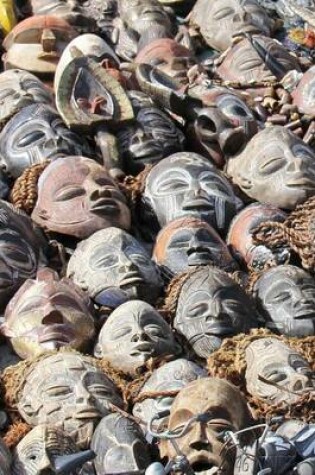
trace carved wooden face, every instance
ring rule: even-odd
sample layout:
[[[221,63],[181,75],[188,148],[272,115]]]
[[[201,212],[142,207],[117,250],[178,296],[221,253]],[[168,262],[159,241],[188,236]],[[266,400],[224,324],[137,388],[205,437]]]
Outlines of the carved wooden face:
[[[180,350],[174,339],[170,326],[166,322],[152,306],[142,301],[134,300],[123,304],[113,311],[104,324],[99,335],[94,354],[98,357],[104,358],[109,361],[113,367],[127,373],[135,373],[138,368],[142,366],[151,358],[157,358],[164,355],[172,355],[177,354]]]
[[[37,280],[28,279],[15,295],[6,308],[4,324],[1,328],[5,335],[9,337],[15,352],[22,358],[32,357],[46,350],[58,349],[63,346],[68,346],[82,351],[88,347],[94,336],[94,321],[89,309],[87,296],[69,279],[60,279],[46,269],[37,274]]]
[[[244,332],[257,325],[255,309],[251,301],[240,286],[233,281],[223,270],[206,266],[201,268],[184,282],[179,295],[174,323],[175,329],[186,338],[194,350],[200,357],[205,358],[215,350],[219,348],[224,337],[238,334]]]
[[[315,193],[315,155],[312,149],[290,131],[280,126],[274,126],[260,131],[251,140],[241,154],[228,160],[227,172],[238,186],[250,197],[263,203],[268,203],[283,209],[293,209],[298,204],[303,202]]]
[[[100,419],[110,411],[109,402],[121,407],[123,403],[113,382],[83,355],[63,352],[48,357],[34,365],[26,377],[22,393],[18,402],[18,409],[22,417],[33,426],[43,423],[57,425],[75,437],[82,447],[87,447],[95,426]]]
[[[303,394],[315,391],[315,381],[314,376],[309,365],[302,356],[285,344],[274,338],[270,337],[258,339],[252,342],[246,349],[246,359],[247,367],[245,376],[248,392],[254,396],[274,404],[284,401],[288,403],[293,403]]]
[[[267,328],[290,337],[298,337],[313,336],[315,333],[315,281],[312,276],[305,271],[297,267],[289,265],[283,265],[271,269],[263,273],[254,286],[254,291],[261,305]]]
[[[137,471],[146,469],[150,463],[149,449],[138,425],[129,419],[117,413],[104,417],[97,427],[94,433],[91,445],[92,450],[97,454],[94,463],[96,471],[96,475],[102,475],[105,473],[120,473]]]
[[[134,237],[119,229],[111,227],[97,232],[78,245],[68,264],[67,275],[72,278],[77,285],[88,292],[89,296],[99,303],[104,304],[108,294],[115,290],[119,290],[130,299],[140,299],[154,303],[161,291],[163,283],[157,271],[157,267],[144,248]]]
[[[315,65],[306,71],[298,85],[292,93],[293,100],[293,104],[297,106],[302,113],[312,115],[315,113]]]
[[[145,31],[158,25],[164,27],[166,31],[171,31],[171,24],[170,19],[167,13],[159,3],[158,1],[152,0],[148,0],[144,2],[140,0],[118,0],[118,7],[120,16],[123,22],[126,26],[129,32],[133,33],[133,35],[139,36]]]
[[[48,230],[81,238],[86,238],[96,231],[112,225],[128,229],[130,225],[130,212],[127,206],[125,197],[103,167],[91,159],[76,156],[60,158],[52,163],[45,169],[38,182],[38,199],[32,215],[33,220]]]
[[[227,430],[237,431],[250,425],[250,418],[245,399],[236,387],[224,380],[213,378],[201,378],[189,384],[179,392],[172,405],[168,428],[172,430],[184,425],[194,416],[206,412],[208,416],[207,420],[202,420],[194,423],[189,431],[177,441],[179,449],[187,458],[195,473],[203,472],[222,465],[222,474],[228,474],[233,473],[234,455],[233,451],[222,452],[224,442],[217,437],[220,432]],[[175,453],[172,443],[163,441],[161,445],[162,456],[173,457]]]

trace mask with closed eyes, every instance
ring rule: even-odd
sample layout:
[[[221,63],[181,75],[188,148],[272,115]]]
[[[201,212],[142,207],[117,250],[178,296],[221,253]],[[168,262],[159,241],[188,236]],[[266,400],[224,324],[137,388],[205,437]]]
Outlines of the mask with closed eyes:
[[[154,303],[161,292],[163,285],[156,266],[144,248],[135,238],[124,231],[114,227],[110,227],[97,232],[78,245],[68,264],[67,275],[80,287],[88,292],[89,296],[99,304],[105,305],[113,290],[130,299],[141,299],[150,303]]]
[[[143,199],[156,214],[160,227],[164,226],[175,219],[190,216],[201,219],[211,225],[216,230],[223,234],[227,231],[229,224],[236,212],[237,208],[241,206],[241,202],[234,194],[232,186],[219,170],[206,159],[198,154],[187,152],[182,152],[167,157],[153,167],[147,176]]]
[[[259,301],[265,321],[265,326],[278,333],[291,337],[303,337],[315,335],[315,281],[312,276],[305,271],[297,267],[290,265],[282,265],[264,272],[255,284],[253,289],[255,295]]]
[[[235,282],[222,270],[207,266],[198,269],[189,276],[182,286],[179,294],[174,322],[174,328],[186,339],[198,356],[205,358],[219,347],[225,337],[239,334],[257,326],[257,319],[254,306],[250,299],[239,285]]]

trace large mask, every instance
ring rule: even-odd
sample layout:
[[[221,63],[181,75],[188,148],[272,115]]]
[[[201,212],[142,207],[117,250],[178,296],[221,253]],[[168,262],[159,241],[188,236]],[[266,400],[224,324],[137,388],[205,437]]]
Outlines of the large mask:
[[[308,363],[295,351],[275,338],[261,338],[251,343],[246,349],[246,359],[247,367],[245,376],[246,378],[246,386],[249,393],[255,397],[265,400],[270,403],[275,404],[282,402],[293,403],[303,394],[315,391],[315,383],[314,376]]]
[[[151,358],[157,358],[168,355],[174,355],[180,353],[180,348],[175,342],[171,328],[155,309],[150,305],[141,301],[135,300],[123,304],[113,311],[104,324],[100,332],[94,353],[95,356],[108,360],[112,367],[124,372],[133,374]]]
[[[7,173],[15,178],[19,177],[25,169],[37,163],[41,163],[48,159],[54,159],[58,157],[72,155],[81,155],[89,154],[90,151],[84,139],[67,129],[54,108],[47,105],[35,104],[24,108],[13,117],[6,125],[3,129],[0,135],[0,161],[1,165]]]
[[[117,136],[119,149],[124,162],[124,167],[126,172],[136,174],[140,172],[146,165],[153,164],[173,153],[182,150],[185,142],[185,138],[183,134],[175,125],[172,119],[156,106],[149,96],[141,92],[135,91],[131,91],[128,95],[132,103],[136,120],[128,124],[122,124],[117,130]]]
[[[220,347],[223,338],[245,332],[257,325],[255,309],[250,299],[239,285],[235,282],[222,270],[206,266],[199,269],[192,273],[182,285],[178,298],[174,326],[177,331],[185,337],[199,357],[205,358]]]
[[[10,472],[11,460],[11,455],[9,451],[1,438],[0,441],[0,475],[10,475],[11,471]]]
[[[94,463],[97,475],[121,473],[132,473],[135,471],[144,471],[150,463],[150,458],[149,449],[138,425],[129,419],[117,413],[104,417],[97,427],[94,433],[91,445],[92,450],[97,454]]]
[[[291,55],[285,47],[276,40],[262,36],[254,36],[254,40],[266,50],[266,62],[262,58],[258,53],[250,41],[246,38],[234,45],[226,55],[217,70],[221,78],[226,81],[234,81],[244,83],[267,81],[274,80],[275,78],[282,79],[288,71],[293,70],[300,71],[300,67],[297,59]],[[279,66],[275,70],[267,61],[274,60]]]
[[[124,196],[116,184],[109,176],[105,168],[93,160],[78,156],[60,158],[49,165],[42,174],[38,182],[38,199],[31,218],[41,226],[50,231],[77,237],[83,239],[89,236],[96,231],[111,226],[115,226],[130,229],[130,212]]]
[[[168,392],[179,391],[188,384],[197,379],[207,377],[207,371],[203,369],[194,363],[185,359],[177,359],[177,360],[166,363],[154,371],[151,376],[142,387],[138,397],[142,398],[143,394],[147,396],[144,400],[135,404],[133,408],[133,415],[139,418],[147,424],[155,416],[159,413],[170,409],[175,397],[171,395],[167,396],[158,395],[159,393]],[[165,423],[165,418],[158,419],[158,425]],[[149,396],[152,392],[152,397]]]
[[[80,354],[68,352],[62,352],[54,355],[48,355],[38,362],[34,362],[24,377],[24,384],[18,399],[18,410],[25,421],[33,426],[40,424],[52,424],[74,437],[81,447],[88,447],[95,426],[102,417],[110,412],[110,404],[122,407],[123,403],[113,382],[102,372],[98,368],[93,360]]]
[[[107,305],[107,298],[113,289],[120,290],[130,299],[139,299],[154,303],[162,289],[162,281],[153,262],[143,246],[132,236],[122,230],[112,227],[97,232],[78,245],[68,264],[67,275],[80,287],[87,291],[90,297],[100,304]]]
[[[250,34],[257,33],[261,33],[269,36],[272,24],[265,9],[258,4],[255,0],[213,0],[209,2],[208,0],[198,0],[192,11],[190,21],[199,28],[202,36],[209,46],[220,51],[225,51],[232,43],[233,37],[246,32]]]
[[[275,267],[265,272],[257,281],[254,286],[254,293],[259,300],[265,321],[265,326],[278,333],[286,335],[290,337],[302,337],[315,335],[315,279],[305,271],[297,267],[289,265]]]
[[[4,123],[14,115],[21,109],[34,103],[45,104],[52,104],[52,96],[41,81],[35,76],[23,70],[13,69],[4,72],[0,74],[0,123]]]
[[[153,254],[153,258],[157,264],[165,270],[166,274],[169,272],[174,275],[188,270],[189,266],[204,265],[211,263],[226,270],[236,270],[237,266],[230,253],[226,244],[212,227],[205,222],[197,218],[187,217],[172,221],[161,230],[156,239]]]
[[[283,209],[294,209],[298,203],[302,203],[309,197],[315,195],[315,155],[312,149],[294,134],[282,126],[272,126],[261,131],[254,136],[241,154],[229,160],[227,166],[227,173],[238,186],[250,197],[263,203],[268,203]]]
[[[59,457],[72,454],[78,454],[78,459],[80,453],[73,439],[62,430],[55,427],[42,424],[33,429],[19,442],[14,451],[13,456],[12,475],[47,475],[56,473],[56,466]],[[94,475],[94,469],[90,468],[86,467],[65,472],[70,475]]]
[[[46,350],[58,349],[63,346],[69,346],[75,349],[85,351],[94,336],[94,321],[89,308],[89,301],[86,295],[69,279],[59,279],[57,275],[49,269],[43,269],[38,272],[36,280],[28,279],[14,296],[7,307],[5,313],[5,322],[1,329],[9,339],[16,353],[22,358],[34,356]]]
[[[196,60],[190,50],[184,46],[169,38],[161,38],[151,42],[139,52],[135,59],[135,63],[140,64],[149,64],[156,67],[163,72],[174,79],[181,84],[187,84],[189,81],[187,75],[189,69],[196,64]]]
[[[315,111],[315,65],[306,71],[303,76],[298,85],[292,93],[293,100],[293,104],[297,106],[300,112],[305,114],[314,115]]]
[[[220,232],[225,233],[231,220],[235,214],[237,209],[241,204],[234,194],[232,187],[226,178],[208,160],[197,154],[188,152],[180,152],[164,159],[153,168],[147,176],[144,196],[145,200],[155,213],[161,228],[173,220],[180,217],[191,216],[199,218],[205,221]]]
[[[17,210],[12,206],[4,201],[0,200],[0,298],[0,310],[3,311],[9,300],[23,283],[27,279],[35,277],[39,263],[45,263],[44,252],[45,240],[34,232],[31,220],[27,215]]]
[[[260,203],[255,203],[248,206],[237,215],[232,222],[228,233],[227,242],[233,254],[240,262],[245,264],[249,268],[259,271],[263,270],[266,264],[271,262],[279,265],[285,263],[290,256],[289,251],[283,247],[278,247],[272,251],[263,245],[256,245],[253,241],[253,231],[260,225],[265,222],[284,222],[287,216],[285,212],[274,206]]]
[[[207,416],[194,422],[186,434],[176,440],[180,452],[186,456],[194,472],[206,474],[214,467],[221,467],[220,474],[229,475],[233,472],[235,454],[233,450],[224,451],[224,441],[217,436],[226,430],[237,431],[250,426],[251,419],[245,399],[236,387],[224,380],[213,378],[202,378],[191,383],[181,390],[172,404],[168,428],[173,431],[178,428],[185,426],[189,419],[206,412]],[[172,459],[176,454],[173,445],[169,441],[161,443],[161,455]]]

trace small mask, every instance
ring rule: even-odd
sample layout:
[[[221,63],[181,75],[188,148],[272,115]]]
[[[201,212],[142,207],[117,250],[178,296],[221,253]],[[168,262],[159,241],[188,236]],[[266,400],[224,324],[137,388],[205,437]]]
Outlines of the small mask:
[[[285,263],[289,259],[290,255],[289,251],[283,247],[278,247],[272,251],[265,246],[254,244],[253,239],[253,231],[261,224],[265,222],[284,222],[287,216],[284,212],[274,206],[260,203],[255,203],[248,206],[237,215],[232,222],[228,233],[227,242],[233,254],[239,261],[243,263],[249,268],[259,271],[263,270],[266,264],[272,262],[278,265]]]
[[[134,373],[150,359],[170,355],[178,354],[180,350],[174,339],[171,329],[164,319],[160,315],[151,305],[141,301],[135,300],[123,304],[113,311],[104,324],[99,335],[94,354],[95,356],[108,360],[113,367],[125,373]]]
[[[238,186],[250,197],[262,203],[268,203],[283,209],[294,209],[296,205],[303,202],[315,193],[315,155],[312,149],[294,134],[282,126],[274,126],[260,131],[254,136],[241,154],[229,160],[227,166],[227,173]]]
[[[273,405],[284,401],[288,404],[294,403],[301,395],[315,390],[315,381],[309,365],[298,353],[285,344],[274,338],[262,338],[252,342],[246,349],[246,359],[247,367],[245,377],[248,392],[255,397],[265,400]]]
[[[175,125],[173,121],[166,113],[159,109],[147,95],[141,92],[135,91],[131,91],[128,95],[132,103],[136,120],[128,124],[122,124],[117,130],[117,137],[119,149],[124,161],[124,167],[126,172],[136,174],[143,170],[146,165],[153,164],[175,152],[183,150],[185,139],[184,135]]]
[[[129,419],[117,413],[104,417],[97,427],[94,433],[91,445],[92,450],[97,454],[94,463],[96,471],[96,475],[102,475],[106,473],[114,474],[125,473],[132,473],[135,471],[144,471],[150,463],[150,458],[149,449],[138,425]]]
[[[61,279],[52,271],[46,268],[38,272],[36,280],[28,279],[14,296],[7,307],[5,313],[5,322],[1,330],[9,337],[15,352],[22,358],[32,357],[44,351],[56,349],[66,345],[78,350],[84,351],[92,340],[94,336],[94,321],[89,309],[89,301],[85,294],[68,279]]]
[[[44,104],[52,104],[52,96],[41,81],[34,75],[22,70],[16,69],[11,69],[0,74],[0,122],[4,123],[23,108],[35,103]]]
[[[90,154],[90,150],[84,139],[67,129],[54,108],[47,105],[35,104],[24,108],[13,117],[6,125],[0,133],[0,162],[5,172],[15,178],[19,177],[25,169],[37,163],[41,163],[48,159],[54,159],[61,156]]]
[[[305,114],[314,115],[315,113],[315,65],[306,71],[303,76],[298,85],[292,93],[293,100],[293,104],[297,106],[300,112]]]
[[[262,36],[255,36],[253,37],[266,51],[267,58],[270,62],[274,61],[280,68],[282,72],[277,73],[272,67],[272,63],[270,64],[262,59],[251,42],[246,38],[242,40],[233,46],[226,55],[217,70],[220,77],[225,81],[234,81],[244,83],[267,81],[274,80],[275,78],[282,79],[289,70],[295,70],[300,71],[300,67],[297,59],[293,57],[283,45],[276,40]]]
[[[112,227],[97,232],[78,245],[68,264],[67,274],[78,286],[87,291],[90,297],[104,306],[108,294],[114,289],[121,290],[130,299],[139,299],[154,303],[161,292],[163,284],[156,267],[144,248],[133,236],[117,228]]]
[[[192,382],[182,389],[175,399],[171,407],[171,412],[168,427],[171,431],[184,426],[191,418],[200,414],[206,413],[207,417],[199,419],[193,423],[189,431],[177,440],[179,451],[185,455],[194,472],[205,474],[214,467],[221,467],[220,472],[225,475],[233,473],[235,454],[233,450],[224,451],[224,441],[217,436],[227,430],[234,432],[250,426],[251,420],[245,399],[236,387],[224,380],[213,378],[203,378]],[[162,441],[160,450],[162,455],[172,459],[176,454],[175,450],[170,441]]]
[[[53,162],[44,170],[38,182],[38,199],[31,218],[41,226],[50,231],[77,237],[83,239],[89,236],[96,231],[113,225],[126,229],[130,228],[130,212],[124,196],[116,184],[109,176],[105,168],[93,160],[83,157],[76,156],[60,158]]]
[[[11,465],[11,455],[9,451],[1,438],[0,441],[0,475],[10,475],[11,471],[10,469]]]
[[[272,22],[265,9],[254,0],[213,0],[210,2],[207,0],[198,0],[193,9],[190,18],[190,22],[199,28],[201,34],[208,45],[213,48],[223,52],[232,44],[233,37],[246,32],[250,34],[261,33],[269,36],[272,26]]]
[[[305,271],[297,267],[288,265],[273,268],[265,272],[257,281],[254,286],[254,292],[260,303],[262,312],[265,320],[265,326],[278,333],[291,337],[303,337],[315,335],[315,279]]]
[[[62,429],[68,434],[72,435],[81,448],[88,448],[95,426],[102,417],[110,412],[110,403],[123,408],[123,403],[114,384],[105,374],[101,372],[91,358],[79,354],[68,352],[64,352],[48,356],[33,365],[28,373],[24,377],[24,385],[18,400],[18,409],[24,420],[33,426],[40,424],[52,424]]]
[[[171,222],[163,228],[157,236],[153,253],[153,258],[157,264],[173,275],[189,270],[189,266],[205,265],[211,263],[225,270],[236,270],[237,266],[230,253],[228,248],[225,243],[213,228],[205,222],[196,218],[188,217],[186,218],[180,218]]]
[[[79,451],[73,439],[62,430],[56,427],[44,425],[39,425],[33,429],[19,442],[14,451],[13,458],[12,475],[38,475],[51,474],[55,473],[56,462],[60,456],[78,453]],[[94,475],[93,468],[86,468],[71,470],[68,475]]]
[[[178,298],[174,326],[177,331],[185,337],[198,356],[204,358],[220,347],[223,338],[245,332],[257,325],[255,309],[251,301],[242,288],[223,271],[216,268],[207,266],[199,269],[190,276],[183,284]]]
[[[152,375],[146,382],[139,393],[139,397],[148,393],[148,397],[140,402],[136,403],[133,408],[133,415],[139,418],[146,423],[150,422],[152,418],[162,412],[170,409],[175,397],[176,396],[156,396],[150,397],[149,393],[155,393],[173,391],[179,391],[188,384],[197,379],[207,377],[207,371],[198,366],[194,363],[185,359],[178,359],[165,364],[153,371]],[[157,421],[159,426],[165,423],[166,418],[161,418]]]
[[[152,169],[147,176],[144,194],[144,201],[154,210],[161,228],[174,219],[187,216],[192,216],[205,221],[223,234],[227,229],[231,220],[236,212],[237,208],[241,206],[240,200],[234,195],[233,188],[225,177],[205,158],[194,153],[186,152],[181,152],[165,158]]]

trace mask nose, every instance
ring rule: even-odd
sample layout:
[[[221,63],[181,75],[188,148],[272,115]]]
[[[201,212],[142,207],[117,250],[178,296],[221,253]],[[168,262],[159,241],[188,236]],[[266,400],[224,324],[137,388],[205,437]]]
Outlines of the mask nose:
[[[44,307],[44,317],[42,320],[42,324],[46,325],[53,324],[62,324],[63,322],[63,317],[61,313],[54,307],[50,304],[49,304]]]
[[[207,437],[205,428],[202,424],[198,423],[197,423],[192,431],[189,443],[190,448],[199,451],[204,450],[211,451],[212,447],[212,446]]]
[[[243,9],[240,9],[234,14],[233,19],[233,23],[243,23],[250,22],[251,20],[251,15]]]
[[[87,403],[91,399],[91,395],[83,385],[82,383],[81,383],[77,385],[76,390],[76,403],[80,404]]]
[[[138,342],[145,341],[149,341],[149,339],[146,333],[144,332],[142,328],[139,328],[136,333],[131,339],[132,342]]]
[[[129,259],[128,259],[126,255],[125,257],[122,261],[119,270],[120,273],[123,274],[134,271],[134,272],[138,271],[138,269],[136,265]]]
[[[97,187],[99,188],[96,188],[91,192],[89,197],[92,202],[95,201],[99,200],[101,198],[110,198],[112,197],[112,193],[110,189],[102,187]]]

